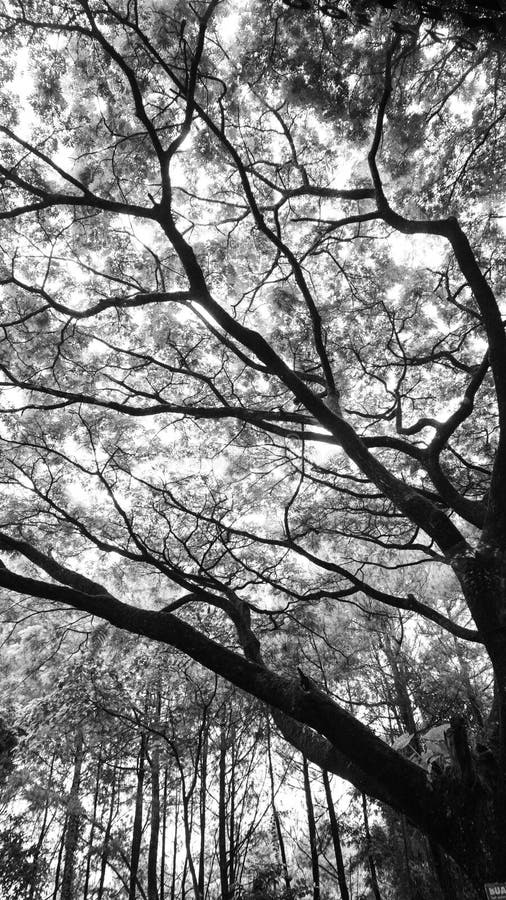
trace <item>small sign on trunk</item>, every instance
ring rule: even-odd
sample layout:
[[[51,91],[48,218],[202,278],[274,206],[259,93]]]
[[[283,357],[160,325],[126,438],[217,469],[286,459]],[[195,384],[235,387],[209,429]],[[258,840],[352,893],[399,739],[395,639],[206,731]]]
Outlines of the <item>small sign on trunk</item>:
[[[506,883],[492,883],[490,884],[485,884],[485,888],[487,895],[488,900],[506,900]]]

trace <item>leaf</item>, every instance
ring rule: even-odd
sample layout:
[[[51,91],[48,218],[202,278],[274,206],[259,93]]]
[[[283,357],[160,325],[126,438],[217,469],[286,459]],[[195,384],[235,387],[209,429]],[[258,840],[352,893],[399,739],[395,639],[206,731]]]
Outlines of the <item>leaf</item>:
[[[90,648],[92,655],[97,654],[108,638],[111,630],[109,624],[106,622],[101,622],[92,630],[90,641]]]
[[[392,744],[392,747],[397,750],[401,750],[408,746],[414,736],[414,733],[403,733],[395,738]]]

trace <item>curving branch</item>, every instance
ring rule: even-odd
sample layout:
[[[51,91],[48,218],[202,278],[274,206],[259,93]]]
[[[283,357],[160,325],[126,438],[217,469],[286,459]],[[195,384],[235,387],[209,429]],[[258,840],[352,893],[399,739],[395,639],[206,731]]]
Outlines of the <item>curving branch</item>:
[[[383,132],[386,111],[392,92],[392,75],[394,54],[399,44],[398,34],[391,43],[386,54],[384,86],[377,113],[375,130],[368,158],[369,167],[376,192],[377,208],[385,222],[398,231],[405,234],[429,234],[442,236],[450,243],[459,267],[475,298],[487,336],[488,348],[487,365],[489,364],[493,375],[498,409],[500,432],[498,447],[495,458],[487,511],[483,523],[483,537],[486,544],[502,548],[506,540],[506,334],[497,299],[480,267],[466,235],[455,217],[433,220],[418,220],[408,219],[392,209],[385,194],[377,163],[377,157]]]
[[[437,835],[443,846],[449,845],[453,837],[451,825],[439,816],[438,797],[431,788],[425,772],[392,748],[327,695],[313,686],[302,687],[297,679],[281,675],[228,649],[202,634],[186,622],[167,612],[159,613],[140,609],[119,600],[108,594],[89,593],[16,574],[2,564],[0,568],[0,586],[16,593],[47,599],[104,619],[117,627],[173,646],[241,689],[257,697],[293,719],[323,735],[338,752],[333,759],[330,753],[325,754],[325,765],[332,762],[342,775],[351,779],[360,769],[366,777],[369,790],[374,794],[373,788],[378,782],[377,774],[381,772],[381,799],[387,799],[395,808],[406,810],[407,803],[414,822],[428,831]]]

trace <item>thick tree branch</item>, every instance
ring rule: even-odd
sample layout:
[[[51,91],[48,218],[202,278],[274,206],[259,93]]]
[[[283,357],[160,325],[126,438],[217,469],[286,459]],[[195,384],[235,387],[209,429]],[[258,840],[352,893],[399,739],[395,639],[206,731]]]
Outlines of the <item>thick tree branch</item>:
[[[377,207],[386,223],[404,234],[430,234],[444,236],[451,245],[460,269],[472,291],[479,309],[488,339],[488,359],[493,375],[497,399],[500,430],[499,442],[492,476],[488,507],[484,524],[484,542],[504,549],[506,545],[506,334],[498,304],[493,292],[479,266],[468,239],[455,217],[437,220],[409,220],[393,210],[386,197],[377,164],[377,156],[383,132],[385,114],[392,90],[392,59],[399,42],[397,36],[387,50],[384,87],[377,114],[375,131],[368,159],[371,175],[376,192]]]
[[[117,627],[173,646],[235,685],[325,736],[339,752],[352,761],[369,777],[372,786],[381,770],[381,782],[396,807],[405,810],[407,804],[414,821],[429,831],[438,830],[435,818],[437,803],[425,772],[390,747],[367,727],[323,693],[315,688],[309,691],[302,689],[297,680],[279,675],[222,646],[199,632],[190,625],[169,613],[159,613],[139,609],[115,599],[108,592],[104,595],[90,594],[19,575],[2,566],[0,570],[0,586],[15,592],[54,601],[105,619]]]

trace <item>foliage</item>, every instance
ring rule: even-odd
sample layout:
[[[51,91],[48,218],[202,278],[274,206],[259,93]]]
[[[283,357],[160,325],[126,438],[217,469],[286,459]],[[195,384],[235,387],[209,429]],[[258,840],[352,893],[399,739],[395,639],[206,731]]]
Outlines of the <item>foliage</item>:
[[[11,898],[28,898],[31,885],[34,877],[33,854],[33,848],[25,847],[20,820],[12,819],[7,827],[0,832],[0,886],[2,890],[2,896],[7,900]]]
[[[0,780],[4,779],[10,771],[13,765],[12,756],[17,743],[17,739],[14,732],[7,724],[4,720],[0,718]]]
[[[480,884],[504,878],[506,785],[505,557],[506,537],[506,338],[504,327],[504,198],[496,178],[504,166],[505,96],[500,28],[482,4],[443,5],[441,13],[418,1],[400,11],[386,3],[176,2],[14,1],[1,5],[2,83],[0,248],[2,304],[0,585],[4,594],[9,680],[16,682],[18,652],[30,660],[34,709],[47,662],[71,647],[76,656],[43,706],[52,717],[67,716],[68,733],[61,760],[48,730],[37,735],[55,749],[55,779],[62,784],[65,758],[77,797],[107,729],[93,704],[140,727],[133,745],[123,733],[114,748],[129,759],[129,788],[140,815],[147,760],[155,821],[161,748],[183,754],[176,727],[155,737],[159,716],[175,714],[149,681],[163,678],[140,641],[124,689],[118,676],[122,653],[136,638],[122,637],[105,672],[95,662],[109,645],[109,625],[173,648],[270,706],[281,733],[309,759],[405,816]],[[458,740],[439,782],[423,763],[423,735],[449,722]],[[64,884],[70,885],[84,812],[76,804],[66,817],[60,809]],[[228,726],[224,716],[218,740],[202,715],[193,764],[198,782],[205,736],[223,774]],[[137,846],[135,867],[146,850],[153,894],[155,836],[149,850]],[[114,810],[116,782],[95,798]],[[235,884],[225,860],[221,827],[221,883]],[[177,724],[187,733],[182,703],[189,695],[179,687]],[[397,741],[405,733],[414,735],[411,756]],[[479,769],[485,753],[490,763],[486,780]],[[83,664],[79,642],[93,648]],[[197,708],[208,694],[194,690]]]

